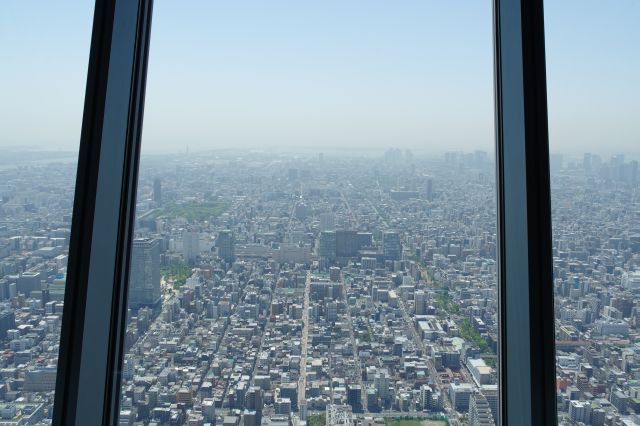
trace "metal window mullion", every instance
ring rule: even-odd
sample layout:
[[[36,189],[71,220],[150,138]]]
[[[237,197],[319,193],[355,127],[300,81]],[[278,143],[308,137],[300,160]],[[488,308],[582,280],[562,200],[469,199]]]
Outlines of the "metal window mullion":
[[[121,375],[128,305],[127,301],[129,280],[131,244],[135,223],[135,210],[142,129],[150,37],[153,0],[145,0],[140,3],[139,20],[139,28],[136,46],[136,60],[134,64],[133,97],[131,122],[126,161],[124,187],[128,189],[122,193],[122,202],[124,214],[121,229],[121,239],[123,243],[118,258],[120,265],[118,269],[120,277],[116,282],[121,284],[114,289],[114,303],[112,303],[112,315],[114,326],[114,331],[111,335],[109,354],[111,358],[110,369],[107,373],[107,397],[108,423],[115,423],[118,419],[120,404],[119,398],[121,389]]]
[[[542,0],[494,0],[495,77],[496,81],[496,143],[498,190],[500,355],[500,391],[501,425],[556,425],[553,304],[549,170],[543,11]]]
[[[87,425],[110,424],[118,418],[113,411],[119,362],[117,356],[124,325],[126,282],[131,235],[141,127],[151,0],[96,0],[75,194],[59,361],[54,410],[54,425]]]

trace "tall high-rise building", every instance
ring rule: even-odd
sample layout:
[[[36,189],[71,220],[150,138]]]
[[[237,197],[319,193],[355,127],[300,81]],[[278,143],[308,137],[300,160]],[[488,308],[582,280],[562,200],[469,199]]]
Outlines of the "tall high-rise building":
[[[261,388],[257,386],[250,386],[248,390],[245,395],[245,408],[256,411],[261,412],[263,408],[263,392]]]
[[[329,271],[330,280],[334,282],[338,282],[340,281],[340,277],[341,271],[339,267],[331,267],[330,266]]]
[[[574,400],[569,402],[569,417],[573,425],[579,423],[585,424],[591,424],[591,417],[592,407],[590,401],[584,401]]]
[[[499,398],[498,385],[494,384],[490,384],[488,385],[482,385],[480,390],[483,395],[486,399],[492,412],[495,423],[499,426],[500,425],[499,412]]]
[[[322,213],[319,215],[320,227],[320,231],[327,231],[334,230],[335,228],[335,215],[332,213]]]
[[[298,411],[298,383],[285,383],[280,386],[280,397],[289,399],[291,403],[291,411]]]
[[[17,281],[17,290],[26,296],[30,296],[31,292],[35,291],[39,292],[42,288],[41,282],[43,278],[41,272],[35,272],[27,271],[20,275]]]
[[[468,383],[461,383],[455,382],[449,384],[449,398],[454,409],[460,412],[465,412],[469,410],[470,403],[470,399],[473,392],[472,386]]]
[[[4,340],[7,336],[7,331],[16,328],[15,315],[13,311],[6,311],[0,312],[0,338]]]
[[[362,412],[362,387],[359,385],[350,384],[347,388],[347,402],[352,408],[352,412]]]
[[[431,410],[432,406],[431,397],[432,399],[432,387],[427,384],[423,384],[420,388],[420,403],[422,407],[423,410]]]
[[[161,180],[160,178],[156,178],[154,179],[153,188],[153,199],[155,203],[159,206],[163,205],[162,204],[162,195]]]
[[[336,236],[336,257],[349,257],[356,256],[360,247],[358,232],[354,230],[338,230],[335,232]]]
[[[426,294],[423,290],[420,290],[416,291],[414,296],[415,310],[415,314],[418,315],[424,315],[426,312]]]
[[[0,279],[0,300],[4,300],[9,299],[9,281],[4,279]]]
[[[495,426],[495,423],[489,404],[484,396],[480,393],[476,393],[471,396],[469,403],[469,426]]]
[[[130,276],[129,305],[133,310],[145,306],[155,306],[159,304],[161,300],[160,275],[160,248],[158,239],[146,238],[140,238],[133,241]]]
[[[377,265],[377,259],[372,257],[362,257],[361,260],[362,268],[365,269],[371,270],[375,270]]]
[[[333,322],[337,321],[338,317],[338,305],[336,301],[329,301],[326,305],[326,317],[327,321],[332,322]]]
[[[206,421],[212,423],[210,422],[215,422],[215,403],[213,399],[211,398],[204,398],[202,404],[202,410],[205,420]]]
[[[383,233],[383,253],[386,260],[401,260],[402,254],[402,247],[399,233],[390,231]]]
[[[374,385],[377,393],[380,398],[384,401],[388,401],[390,397],[390,393],[389,386],[390,388],[391,378],[386,370],[380,373],[376,373],[374,376]]]
[[[336,256],[336,235],[335,231],[324,231],[320,233],[319,240],[319,256],[329,261],[335,260]]]
[[[199,232],[187,229],[183,231],[182,236],[182,241],[183,255],[185,262],[190,263],[195,262],[196,258],[199,254],[200,249],[199,244]]]
[[[429,178],[428,178],[426,182],[425,194],[427,200],[433,200],[434,196],[433,187],[433,179]]]
[[[232,263],[235,258],[235,244],[233,232],[229,230],[221,230],[218,234],[215,244],[218,250],[218,257],[223,260],[227,263]]]

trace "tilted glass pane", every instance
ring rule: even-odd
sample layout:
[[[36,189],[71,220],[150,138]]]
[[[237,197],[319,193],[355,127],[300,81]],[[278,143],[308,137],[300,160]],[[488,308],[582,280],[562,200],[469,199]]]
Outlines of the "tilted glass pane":
[[[640,28],[640,2],[620,0],[604,2],[571,0],[545,3],[552,206],[557,396],[559,424],[615,425],[640,424],[639,373],[638,301],[640,288],[640,234],[638,161],[640,157],[640,123],[639,119],[640,79]]]
[[[55,392],[61,322],[63,311],[74,189],[93,13],[93,1],[61,1],[51,2],[11,0],[0,2],[0,342],[3,354],[0,363],[0,424],[45,424],[51,418]]]
[[[129,312],[122,382],[120,423],[149,422],[239,424],[337,424],[339,417],[369,424],[404,416],[414,419],[392,424],[445,424],[491,424],[497,416],[496,352],[497,348],[496,219],[493,113],[492,19],[490,2],[469,2],[465,7],[436,1],[326,1],[313,4],[293,1],[155,2],[129,296]]]

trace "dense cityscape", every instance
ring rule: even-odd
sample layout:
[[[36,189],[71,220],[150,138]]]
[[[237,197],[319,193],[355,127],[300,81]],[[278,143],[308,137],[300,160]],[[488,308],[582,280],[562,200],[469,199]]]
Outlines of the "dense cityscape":
[[[142,157],[130,275],[119,425],[317,426],[322,425],[498,425],[497,352],[498,348],[495,166],[490,152],[450,153],[431,159],[406,150],[390,149],[379,156],[250,152],[212,152]],[[640,307],[640,232],[638,163],[618,155],[608,158],[587,154],[576,159],[551,156],[558,424],[622,426],[640,424]],[[0,361],[0,426],[50,424],[53,403],[72,211],[75,162],[33,160],[21,165],[0,165],[0,336],[3,352]]]

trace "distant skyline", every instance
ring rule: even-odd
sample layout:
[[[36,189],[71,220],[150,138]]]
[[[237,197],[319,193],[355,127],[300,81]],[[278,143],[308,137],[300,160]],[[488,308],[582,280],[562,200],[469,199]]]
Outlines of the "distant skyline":
[[[294,146],[383,150],[392,147],[431,152],[493,150],[493,63],[491,2],[383,1],[330,1],[303,3],[291,0],[220,2],[155,0],[143,140],[143,153],[194,151],[229,148],[275,148],[285,150]],[[620,153],[640,158],[640,55],[636,54],[640,39],[640,2],[632,0],[546,2],[547,56],[550,136],[551,151],[574,155],[589,151],[605,156]],[[11,0],[0,5],[0,146],[33,146],[53,150],[76,150],[79,139],[93,8],[93,2],[64,0],[56,3]]]

